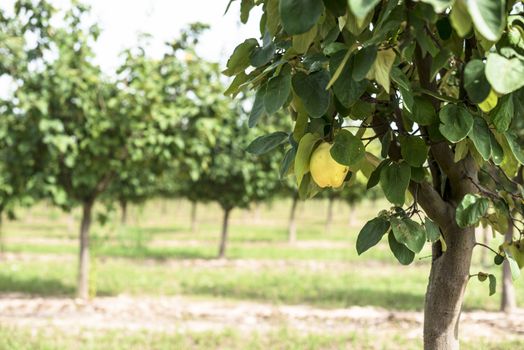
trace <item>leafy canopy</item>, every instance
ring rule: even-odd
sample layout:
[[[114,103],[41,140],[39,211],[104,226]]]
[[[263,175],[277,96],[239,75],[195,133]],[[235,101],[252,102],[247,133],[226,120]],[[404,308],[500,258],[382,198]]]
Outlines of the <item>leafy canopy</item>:
[[[235,48],[223,74],[234,78],[226,93],[234,96],[244,89],[254,89],[256,96],[249,125],[275,125],[274,113],[281,108],[290,112],[294,128],[281,130],[289,136],[284,165],[294,172],[301,197],[311,197],[320,190],[309,175],[309,159],[316,146],[322,141],[334,143],[332,155],[338,162],[350,165],[351,175],[360,172],[368,178],[368,190],[379,185],[393,206],[366,225],[359,235],[359,254],[387,235],[391,250],[402,264],[411,263],[426,241],[441,241],[444,248],[450,220],[455,228],[470,227],[484,221],[502,232],[500,223],[512,212],[523,212],[521,167],[524,163],[521,138],[515,133],[524,118],[524,21],[522,1],[484,0],[423,0],[419,1],[375,0],[241,0],[241,21],[246,22],[253,7],[258,6],[264,11],[260,21],[260,39],[249,38]],[[373,152],[369,145],[379,145],[379,152]],[[266,142],[269,146],[275,140],[268,135]],[[257,139],[258,150],[264,148]]]

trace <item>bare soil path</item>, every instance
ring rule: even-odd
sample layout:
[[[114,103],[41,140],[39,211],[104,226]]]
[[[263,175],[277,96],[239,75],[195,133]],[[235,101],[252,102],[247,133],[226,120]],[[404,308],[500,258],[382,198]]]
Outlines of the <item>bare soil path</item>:
[[[322,309],[300,305],[274,305],[259,303],[233,301],[218,299],[205,300],[186,297],[140,297],[122,296],[97,298],[87,303],[78,300],[66,298],[30,298],[15,294],[5,294],[0,296],[0,325],[41,327],[42,328],[51,326],[72,332],[82,329],[100,330],[123,329],[132,331],[143,330],[168,332],[175,331],[220,331],[231,327],[243,332],[264,332],[280,327],[287,327],[306,332],[335,333],[353,331],[378,332],[384,334],[401,332],[411,338],[421,337],[423,317],[422,312],[399,312],[371,307],[354,307],[343,309]],[[463,313],[460,332],[463,339],[470,339],[476,337],[499,337],[503,339],[524,338],[524,310],[520,310],[509,316],[502,313],[478,311]]]

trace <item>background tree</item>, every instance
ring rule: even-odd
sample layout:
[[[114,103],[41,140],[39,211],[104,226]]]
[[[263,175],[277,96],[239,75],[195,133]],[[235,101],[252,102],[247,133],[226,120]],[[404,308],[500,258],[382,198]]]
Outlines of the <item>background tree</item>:
[[[32,138],[34,134],[36,126],[25,126],[17,117],[16,104],[12,101],[15,88],[30,82],[32,73],[31,64],[41,61],[44,50],[48,48],[49,42],[48,32],[50,19],[54,10],[48,2],[44,1],[37,5],[26,1],[15,1],[12,16],[8,15],[0,8],[0,77],[8,79],[13,91],[3,91],[3,97],[0,101],[0,113],[2,117],[0,121],[0,257],[4,249],[2,233],[2,224],[4,213],[8,212],[13,216],[13,210],[16,204],[30,205],[37,198],[42,195],[43,178],[36,175],[41,167],[41,163],[35,160],[34,152],[37,141]],[[33,44],[28,42],[29,37],[37,38]],[[39,106],[30,106],[36,108]]]
[[[310,175],[310,156],[318,144],[331,143],[330,157],[353,173],[375,167],[369,175],[368,189],[380,184],[387,199],[393,206],[365,225],[359,235],[356,248],[360,255],[387,235],[392,254],[403,264],[410,264],[428,240],[432,242],[432,260],[425,305],[424,344],[426,349],[458,349],[458,324],[465,288],[471,276],[489,281],[491,294],[495,289],[495,276],[470,271],[472,251],[476,245],[474,229],[482,217],[491,216],[490,225],[506,218],[515,210],[522,214],[522,196],[519,185],[512,180],[524,158],[524,153],[510,125],[523,118],[524,70],[524,21],[521,1],[416,1],[376,0],[372,1],[270,0],[256,2],[243,0],[241,21],[247,21],[252,7],[260,5],[264,14],[260,20],[261,42],[252,37],[237,46],[227,64],[226,75],[235,77],[228,92],[233,93],[247,86],[257,91],[252,119],[289,107],[296,122],[292,132],[287,131],[289,143],[285,164],[289,166],[294,158],[294,172],[301,195],[308,198],[320,190]],[[380,163],[366,151],[364,132],[370,128],[381,142],[384,160]],[[504,248],[497,256],[497,262],[504,254],[515,278],[519,273],[516,253]],[[346,127],[349,119],[360,121],[358,129]],[[277,143],[269,139],[264,148],[269,150]]]

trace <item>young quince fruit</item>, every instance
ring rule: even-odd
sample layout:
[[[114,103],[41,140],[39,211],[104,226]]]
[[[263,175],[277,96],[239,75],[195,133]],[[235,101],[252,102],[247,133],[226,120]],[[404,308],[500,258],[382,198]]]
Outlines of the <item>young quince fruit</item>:
[[[322,188],[331,187],[336,188],[341,187],[349,170],[347,166],[341,164],[334,160],[330,153],[332,145],[327,142],[322,142],[314,151],[310,160],[310,172],[315,183]]]

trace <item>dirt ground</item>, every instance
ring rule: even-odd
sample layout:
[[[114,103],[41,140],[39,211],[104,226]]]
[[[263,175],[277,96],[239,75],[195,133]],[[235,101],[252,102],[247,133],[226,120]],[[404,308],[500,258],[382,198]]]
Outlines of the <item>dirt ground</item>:
[[[337,332],[358,331],[388,333],[397,333],[401,331],[410,338],[419,338],[422,334],[423,316],[421,312],[399,312],[370,307],[354,307],[342,309],[320,309],[302,305],[290,306],[279,306],[260,303],[231,301],[218,299],[206,300],[183,297],[143,297],[137,298],[124,295],[116,297],[101,297],[86,303],[79,300],[67,298],[30,298],[15,294],[0,295],[0,324],[36,328],[52,326],[71,332],[87,329],[96,330],[123,329],[131,331],[143,330],[169,332],[174,331],[180,332],[217,331],[232,328],[245,332],[255,331],[260,332],[269,331],[278,327],[286,327],[307,332]],[[520,310],[511,315],[495,312],[478,311],[463,313],[460,332],[463,339],[486,336],[512,340],[517,337],[524,337],[524,310]]]

